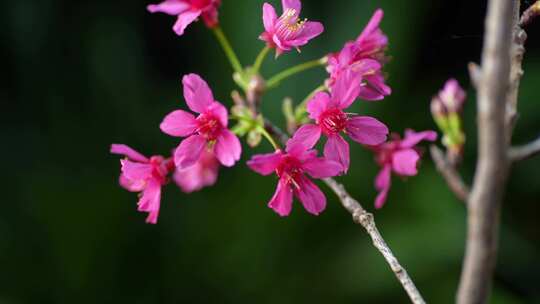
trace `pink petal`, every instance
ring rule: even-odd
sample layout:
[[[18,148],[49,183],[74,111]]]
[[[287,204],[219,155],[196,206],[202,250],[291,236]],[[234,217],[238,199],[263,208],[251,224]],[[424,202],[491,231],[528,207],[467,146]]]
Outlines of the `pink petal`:
[[[209,107],[207,111],[208,112],[212,113],[215,117],[217,117],[223,127],[227,127],[228,125],[228,113],[227,108],[217,101],[212,103]]]
[[[132,180],[128,178],[123,174],[121,174],[119,178],[119,182],[120,186],[127,190],[131,192],[141,192],[146,186],[146,181],[144,180]]]
[[[203,137],[199,135],[192,135],[182,141],[178,147],[175,152],[174,158],[175,165],[180,169],[184,169],[189,167],[193,165],[197,162],[207,145],[207,140]]]
[[[267,154],[262,154],[253,156],[246,164],[254,171],[260,174],[265,176],[274,173],[278,166],[279,166],[283,156],[283,153],[278,151],[278,152]]]
[[[195,74],[190,74],[184,76],[182,81],[184,89],[184,97],[189,108],[194,112],[198,113],[202,113],[206,111],[214,102],[214,98],[212,92],[207,84],[199,75]]]
[[[126,178],[132,181],[144,180],[150,177],[152,173],[152,165],[145,163],[132,162],[132,161],[125,159],[121,159],[121,167],[122,175]]]
[[[381,72],[382,66],[380,62],[379,61],[368,58],[364,58],[355,62],[350,66],[351,70],[360,75],[367,77]]]
[[[322,158],[314,157],[304,161],[303,168],[311,177],[319,179],[325,178],[332,177],[339,175],[343,169],[342,165],[339,163],[328,159]]]
[[[293,46],[302,46],[306,44],[312,39],[318,36],[322,33],[324,32],[324,27],[321,22],[317,22],[307,21],[304,25],[304,26],[300,33],[292,40],[288,41],[289,44]]]
[[[437,134],[435,131],[427,130],[429,131],[416,132],[412,130],[409,129],[405,131],[405,138],[401,141],[400,146],[400,147],[405,148],[411,148],[418,144],[420,142],[424,140],[431,141],[435,141],[437,138]]]
[[[287,145],[294,145],[298,144],[303,145],[307,149],[313,148],[318,141],[321,135],[321,129],[318,125],[310,124],[305,124],[298,129],[293,136],[287,143]]]
[[[176,110],[168,114],[164,119],[160,125],[160,129],[166,134],[173,136],[181,137],[185,137],[190,135],[194,133],[197,127],[197,121],[193,115],[185,111],[180,110]]]
[[[214,185],[217,181],[219,168],[220,164],[214,155],[205,149],[196,164],[188,168],[182,170],[178,169],[174,172],[173,178],[176,183],[184,193],[189,193],[200,190],[205,187]]]
[[[332,101],[337,107],[341,109],[345,109],[349,107],[356,99],[360,91],[361,77],[356,73],[350,70],[347,70],[340,74],[340,75],[333,87],[331,88],[332,96]]]
[[[387,140],[387,136],[389,132],[388,128],[381,122],[374,118],[366,116],[357,116],[348,120],[346,127],[347,134],[355,141],[362,144],[369,145],[377,145],[382,143]]]
[[[170,15],[177,15],[189,9],[190,8],[190,4],[185,2],[186,1],[172,0],[166,0],[159,4],[152,4],[147,6],[147,10],[151,13],[161,12]]]
[[[265,3],[263,5],[263,21],[264,27],[267,32],[273,32],[274,28],[275,22],[278,18],[274,8],[271,4]]]
[[[215,146],[215,154],[216,156],[223,166],[232,167],[240,158],[242,149],[241,144],[238,138],[229,130],[225,129],[218,137]]]
[[[176,22],[173,27],[174,32],[179,36],[183,35],[186,28],[200,16],[201,12],[200,10],[190,10],[179,14]]]
[[[138,162],[146,163],[149,162],[148,158],[126,145],[120,144],[112,144],[110,149],[110,153],[115,154],[123,155],[132,160]]]
[[[359,94],[359,98],[369,101],[375,101],[384,99],[384,97],[391,94],[391,88],[384,83],[385,80],[383,76],[380,71],[374,75],[368,75],[364,77],[364,85],[362,86]]]
[[[303,205],[306,210],[310,213],[314,215],[319,215],[325,209],[326,205],[326,200],[325,196],[319,188],[310,180],[307,177],[303,176],[298,180],[298,188],[294,188],[294,193]]]
[[[297,16],[300,14],[301,10],[301,1],[299,0],[282,0],[282,5],[284,13],[287,9],[294,9],[296,13],[296,17]]]
[[[287,216],[290,214],[292,207],[292,191],[290,187],[286,181],[280,179],[277,186],[275,193],[267,206],[271,208],[282,217]]]
[[[378,209],[382,208],[385,203],[387,196],[389,190],[391,185],[391,166],[386,164],[382,169],[377,176],[375,180],[375,187],[379,192],[375,200],[375,207]]]
[[[152,179],[148,181],[148,185],[142,193],[142,195],[138,203],[138,211],[143,212],[148,212],[149,214],[147,217],[146,222],[152,224],[156,224],[158,218],[160,207],[161,191],[161,187],[160,183]]]
[[[413,149],[405,149],[407,150],[396,151],[392,156],[392,167],[394,171],[400,175],[405,176],[413,176],[417,174],[417,164],[420,158],[419,154]]]
[[[329,136],[324,148],[324,153],[325,157],[336,162],[340,163],[342,167],[342,171],[346,173],[348,170],[350,163],[349,149],[349,145],[340,135]]]
[[[324,92],[319,92],[307,103],[306,108],[310,118],[315,120],[319,120],[318,119],[322,113],[328,109],[331,102],[330,101],[330,97],[328,93]]]
[[[367,36],[371,35],[373,31],[377,30],[384,15],[383,10],[381,9],[377,9],[374,13],[372,17],[362,32],[357,39],[357,41],[361,42],[367,38]]]

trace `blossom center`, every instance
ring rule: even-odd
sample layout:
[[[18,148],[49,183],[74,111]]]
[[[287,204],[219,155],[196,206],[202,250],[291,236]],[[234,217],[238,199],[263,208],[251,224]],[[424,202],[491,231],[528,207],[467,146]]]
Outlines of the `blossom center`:
[[[287,40],[296,38],[301,31],[304,27],[307,19],[299,20],[297,13],[295,9],[290,8],[285,10],[281,17],[278,19],[276,27],[276,34],[281,37]]]
[[[319,124],[323,132],[327,135],[334,135],[344,130],[346,126],[348,118],[346,114],[342,110],[338,109],[329,109],[322,113],[319,119]]]
[[[210,5],[212,2],[212,0],[191,0],[191,4],[193,8],[198,9],[203,9]]]
[[[160,182],[162,184],[166,183],[166,178],[168,171],[167,165],[164,158],[161,156],[152,156],[149,162],[152,167],[152,171],[151,173],[153,178]]]
[[[199,134],[205,138],[210,141],[217,139],[220,134],[223,127],[221,123],[218,118],[214,115],[210,113],[205,113],[200,115],[197,119],[198,126],[197,130]]]
[[[280,165],[276,168],[276,173],[280,179],[285,179],[287,184],[292,185],[296,188],[299,188],[299,182],[298,184],[299,178],[303,172],[302,167],[300,162],[297,158],[287,155],[282,159]]]

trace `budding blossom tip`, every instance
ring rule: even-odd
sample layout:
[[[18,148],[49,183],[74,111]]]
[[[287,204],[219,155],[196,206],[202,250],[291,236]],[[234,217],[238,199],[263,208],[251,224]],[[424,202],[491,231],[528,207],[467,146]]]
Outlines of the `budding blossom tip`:
[[[173,27],[174,32],[179,36],[183,35],[186,28],[201,16],[206,26],[210,28],[215,28],[218,24],[218,9],[221,4],[221,0],[166,0],[158,4],[152,4],[147,6],[147,10],[151,13],[156,13],[158,12],[170,15],[177,16],[177,20]]]

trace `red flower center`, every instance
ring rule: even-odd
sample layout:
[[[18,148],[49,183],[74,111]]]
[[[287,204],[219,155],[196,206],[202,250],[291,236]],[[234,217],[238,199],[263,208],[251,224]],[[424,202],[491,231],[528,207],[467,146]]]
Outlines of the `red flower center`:
[[[319,124],[323,132],[327,135],[334,135],[344,130],[348,119],[346,114],[342,110],[338,109],[329,109],[322,113],[319,119]]]
[[[294,187],[299,188],[298,180],[303,172],[302,167],[300,161],[296,158],[288,155],[284,156],[276,170],[278,177],[286,179],[286,182],[291,185],[291,183]]]
[[[199,134],[205,138],[210,141],[217,139],[223,127],[221,123],[217,117],[210,113],[204,113],[197,118],[198,126],[197,130]]]
[[[169,167],[166,160],[161,156],[152,156],[149,162],[151,166],[152,164],[152,177],[159,181],[163,185],[166,181],[166,177],[170,169],[167,167]],[[171,163],[170,160],[169,163]]]
[[[191,4],[193,8],[198,9],[203,9],[210,5],[212,2],[212,0],[191,0]]]

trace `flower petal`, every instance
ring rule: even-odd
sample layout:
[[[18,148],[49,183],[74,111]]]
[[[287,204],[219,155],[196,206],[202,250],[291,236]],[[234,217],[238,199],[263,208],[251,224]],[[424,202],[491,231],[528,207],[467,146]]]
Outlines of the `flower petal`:
[[[290,187],[285,180],[280,179],[277,186],[275,193],[267,206],[272,209],[282,217],[287,216],[290,214],[292,207],[292,191]]]
[[[416,132],[412,130],[408,129],[405,132],[405,136],[403,140],[401,141],[400,146],[400,147],[405,148],[411,148],[418,144],[420,142],[424,140],[431,141],[435,141],[437,138],[437,134],[435,131],[427,130],[429,131]]]
[[[349,149],[349,145],[340,135],[329,136],[324,148],[324,153],[325,157],[336,162],[340,163],[342,167],[342,171],[346,173],[348,170],[350,163]]]
[[[190,7],[189,3],[185,2],[186,1],[171,0],[167,0],[165,1],[164,1],[159,4],[152,4],[147,6],[147,10],[151,13],[161,12],[170,15],[177,15],[182,13],[189,9]]]
[[[195,74],[189,74],[184,76],[182,81],[184,90],[184,97],[189,108],[193,111],[197,113],[202,113],[206,111],[214,102],[214,98],[212,92],[207,84],[199,75]]]
[[[179,14],[176,22],[173,27],[174,32],[179,36],[183,35],[186,28],[200,16],[202,12],[199,10],[190,10]]]
[[[420,158],[419,154],[413,149],[405,149],[407,150],[396,151],[392,156],[392,167],[394,171],[400,175],[405,176],[413,176],[417,174],[417,164]]]
[[[347,121],[346,130],[348,135],[355,141],[362,144],[369,145],[377,145],[382,143],[386,141],[389,131],[387,127],[383,123],[372,117],[364,116],[358,116],[352,118]]]
[[[375,207],[378,209],[382,208],[385,203],[387,196],[389,190],[391,185],[391,169],[392,169],[390,165],[385,165],[378,174],[375,180],[375,187],[379,192],[375,200]]]
[[[115,154],[123,155],[130,159],[131,160],[144,163],[149,162],[148,158],[126,145],[122,144],[112,144],[110,149],[110,153]]]
[[[278,18],[274,8],[271,4],[267,3],[263,3],[263,21],[264,27],[267,32],[273,32],[274,28],[275,22]]]
[[[360,92],[361,78],[359,74],[348,69],[341,73],[333,87],[331,88],[332,98],[332,103],[341,109],[345,109],[349,107],[357,98]]]
[[[183,192],[188,193],[200,190],[205,187],[214,185],[217,181],[219,168],[220,165],[213,153],[209,152],[205,149],[196,164],[188,168],[182,170],[178,169],[174,172],[173,178],[176,184],[180,187]]]
[[[384,97],[390,95],[392,91],[390,87],[384,83],[385,81],[384,77],[380,71],[373,75],[368,75],[364,77],[364,86],[362,86],[359,94],[359,98],[368,101],[376,101],[384,99]]]
[[[364,40],[375,31],[376,31],[379,26],[381,21],[382,21],[384,14],[382,9],[377,9],[364,29],[357,39],[358,42],[362,42]]]
[[[342,165],[335,161],[324,158],[314,157],[304,161],[303,168],[311,177],[319,179],[325,178],[332,177],[339,175],[343,169]]]
[[[269,175],[275,172],[281,161],[284,153],[278,151],[278,152],[267,154],[261,154],[253,156],[246,164],[254,171],[264,176]]]
[[[310,119],[318,120],[318,119],[322,113],[328,109],[330,104],[330,96],[328,93],[324,92],[319,92],[306,104],[306,109],[309,114]]]
[[[300,14],[301,10],[301,1],[299,0],[282,0],[282,5],[284,13],[287,9],[294,9],[296,13],[296,17],[297,16]]]
[[[318,22],[310,21],[306,21],[299,35],[292,40],[288,41],[289,44],[295,46],[302,46],[306,44],[312,39],[318,36],[322,33],[324,32],[324,27],[322,23]]]
[[[289,150],[289,145],[294,145],[298,144],[302,145],[307,149],[313,148],[320,138],[321,134],[321,129],[318,125],[310,124],[305,124],[298,129],[293,136],[287,143],[287,150]]]
[[[228,167],[232,167],[240,158],[242,149],[241,144],[239,140],[232,132],[225,128],[218,137],[215,146],[215,154],[218,159],[222,165]]]
[[[217,101],[212,103],[209,107],[207,111],[211,113],[216,117],[217,117],[223,127],[227,127],[228,125],[228,112],[226,107]]]
[[[152,173],[152,165],[145,163],[132,162],[132,161],[125,159],[121,159],[121,167],[122,175],[126,178],[132,181],[132,182],[140,180],[144,180],[150,177]]]
[[[143,192],[141,197],[138,203],[138,211],[143,212],[147,212],[149,213],[147,217],[146,222],[152,224],[156,224],[157,222],[160,208],[161,190],[161,186],[159,182],[153,179],[150,179],[147,186]]]
[[[307,177],[303,176],[298,180],[298,188],[294,188],[294,193],[303,205],[306,210],[310,213],[314,215],[319,215],[325,209],[326,205],[326,197],[318,187],[310,180]]]
[[[197,122],[195,118],[192,114],[182,110],[177,110],[168,114],[164,119],[160,125],[160,129],[166,134],[173,136],[181,137],[185,137],[190,135],[194,133],[197,127]]]
[[[193,165],[197,162],[201,155],[201,154],[207,145],[207,140],[203,137],[199,135],[192,135],[182,141],[178,147],[175,152],[174,158],[175,165],[180,169],[184,169],[189,167]]]
[[[120,186],[127,190],[131,192],[139,192],[143,191],[146,186],[146,181],[144,180],[132,180],[128,178],[123,174],[121,174],[119,178],[119,182]]]

